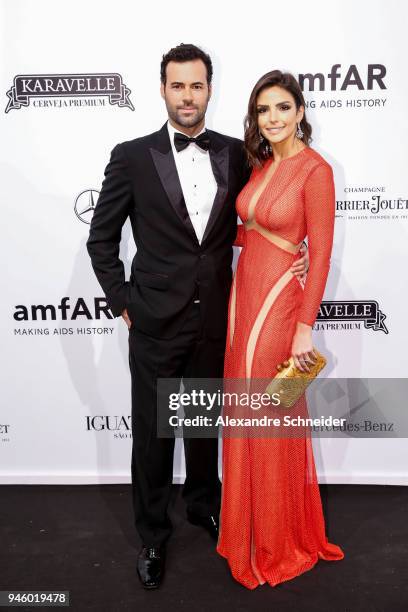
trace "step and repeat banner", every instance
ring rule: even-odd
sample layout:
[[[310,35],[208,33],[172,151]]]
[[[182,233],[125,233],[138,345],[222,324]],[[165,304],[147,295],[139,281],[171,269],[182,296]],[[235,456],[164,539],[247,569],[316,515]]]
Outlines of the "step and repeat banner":
[[[289,12],[275,3],[250,8],[243,1],[230,5],[212,1],[182,10],[164,0],[143,4],[127,1],[68,2],[5,0],[1,3],[1,170],[2,260],[1,337],[0,483],[87,483],[130,482],[131,418],[126,326],[122,320],[113,318],[93,273],[85,245],[110,151],[118,143],[158,130],[167,118],[159,90],[159,71],[162,54],[181,42],[198,44],[213,57],[214,89],[207,116],[207,127],[237,137],[243,137],[243,121],[251,88],[260,76],[274,68],[291,71],[301,82],[313,131],[313,145],[333,166],[336,185],[336,216],[335,239],[330,276],[314,332],[315,345],[330,358],[326,376],[338,379],[338,387],[355,411],[370,398],[370,381],[384,379],[376,404],[375,421],[386,422],[390,411],[406,409],[393,392],[393,381],[407,377],[408,217],[407,143],[408,139],[405,25],[408,11],[404,3],[385,0],[348,1],[292,0]],[[408,484],[408,444],[396,433],[390,436],[320,438],[314,441],[320,482]],[[128,224],[123,228],[121,255],[128,271],[135,249]],[[184,474],[183,452],[178,439],[174,468],[175,482],[182,481]],[[360,379],[352,386],[346,378]]]

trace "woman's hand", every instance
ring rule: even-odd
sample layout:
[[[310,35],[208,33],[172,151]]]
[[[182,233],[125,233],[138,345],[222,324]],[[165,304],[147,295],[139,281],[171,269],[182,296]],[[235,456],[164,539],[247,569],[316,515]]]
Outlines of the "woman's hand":
[[[309,268],[309,253],[306,245],[302,244],[299,252],[303,256],[298,259],[296,259],[290,270],[299,280],[303,281]]]
[[[296,368],[303,372],[305,371],[309,372],[310,370],[308,363],[314,364],[316,361],[316,356],[313,349],[312,338],[312,327],[304,323],[298,322],[295,334],[293,339],[291,352]]]

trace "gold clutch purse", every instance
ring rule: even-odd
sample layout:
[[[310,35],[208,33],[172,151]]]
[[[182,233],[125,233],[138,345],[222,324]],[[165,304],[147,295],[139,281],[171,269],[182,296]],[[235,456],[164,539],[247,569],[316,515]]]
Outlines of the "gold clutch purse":
[[[309,371],[302,372],[296,368],[292,357],[288,360],[277,366],[278,374],[274,377],[266,388],[266,392],[270,395],[279,394],[280,402],[280,406],[284,408],[291,408],[304,393],[309,385],[317,376],[325,366],[327,362],[326,358],[318,351],[314,348],[314,352],[316,356],[316,361],[314,364],[308,363]]]

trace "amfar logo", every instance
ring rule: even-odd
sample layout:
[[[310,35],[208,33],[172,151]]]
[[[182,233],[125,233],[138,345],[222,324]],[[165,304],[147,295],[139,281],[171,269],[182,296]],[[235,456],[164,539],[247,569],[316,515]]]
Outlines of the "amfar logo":
[[[54,74],[18,75],[14,77],[14,84],[7,93],[9,100],[5,112],[7,113],[12,109],[19,109],[30,105],[30,100],[33,100],[33,106],[44,107],[68,107],[104,105],[106,96],[110,104],[129,108],[134,112],[134,107],[129,97],[131,90],[123,83],[122,76],[117,73],[89,73],[85,74]],[[51,98],[51,100],[44,100],[44,98]],[[64,98],[71,98],[65,101]]]
[[[100,192],[92,189],[88,189],[81,192],[77,197],[75,201],[74,210],[76,215],[79,220],[87,224],[90,224],[99,196]]]
[[[389,333],[384,321],[386,317],[380,310],[378,302],[374,300],[368,300],[366,301],[360,300],[358,301],[323,301],[320,306],[316,323],[316,329],[330,329],[330,326],[322,327],[318,324],[331,322],[336,323],[347,321],[354,322],[363,322],[366,329],[371,329],[375,331],[382,331],[386,334]],[[346,326],[343,329],[352,329]]]
[[[80,317],[84,317],[89,320],[101,319],[102,315],[109,320],[114,318],[110,311],[105,298],[95,298],[92,307],[88,307],[84,298],[78,298],[73,307],[69,304],[70,297],[63,297],[58,305],[49,304],[45,305],[33,305],[29,306],[21,305],[16,305],[13,316],[16,321],[57,320],[57,310],[61,313],[59,318],[62,320],[75,320]],[[71,309],[72,312],[68,314]]]
[[[384,80],[386,73],[386,67],[381,64],[368,64],[364,71],[359,71],[356,65],[351,65],[343,71],[341,64],[334,64],[327,75],[320,73],[313,74],[311,73],[299,74],[299,84],[303,91],[324,91],[328,90],[333,91],[344,91],[352,87],[357,87],[358,90],[373,90],[375,86],[382,90],[387,89]]]

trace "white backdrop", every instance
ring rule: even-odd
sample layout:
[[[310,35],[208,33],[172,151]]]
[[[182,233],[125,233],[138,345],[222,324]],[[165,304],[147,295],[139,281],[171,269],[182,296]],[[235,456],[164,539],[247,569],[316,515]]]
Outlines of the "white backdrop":
[[[324,75],[311,92],[306,77],[305,94],[314,134],[313,146],[334,166],[338,207],[332,265],[325,300],[338,303],[336,321],[330,303],[315,329],[315,344],[331,356],[330,377],[405,377],[407,370],[406,335],[408,193],[406,100],[407,96],[405,27],[408,19],[406,4],[396,1],[292,0],[290,6],[277,3],[258,4],[212,2],[179,8],[163,0],[150,3],[96,1],[59,3],[48,0],[2,0],[1,10],[1,89],[4,111],[1,116],[1,188],[3,288],[0,304],[1,333],[0,483],[69,483],[128,482],[130,478],[130,385],[127,357],[127,331],[123,322],[94,311],[94,299],[104,297],[92,271],[85,246],[89,230],[87,204],[97,197],[109,155],[114,144],[157,130],[167,118],[159,90],[159,67],[162,54],[182,41],[198,44],[212,55],[214,66],[214,92],[208,114],[207,127],[241,138],[247,101],[256,79],[275,67],[298,74]],[[316,460],[321,482],[408,484],[408,450],[405,439],[345,439],[315,440]],[[86,79],[75,94],[44,97],[45,75],[96,75],[120,75],[126,91],[116,99],[86,91]],[[125,226],[122,254],[128,268],[134,249]],[[178,444],[174,469],[176,482],[184,477],[183,457]],[[365,325],[360,312],[368,302],[378,322]],[[23,82],[17,75],[26,75],[26,97],[18,97]],[[114,87],[115,77],[106,76],[103,84]],[[337,63],[337,79],[327,77]],[[381,77],[369,83],[370,70]],[[386,419],[387,402],[380,408]],[[346,312],[344,302],[354,303]]]

